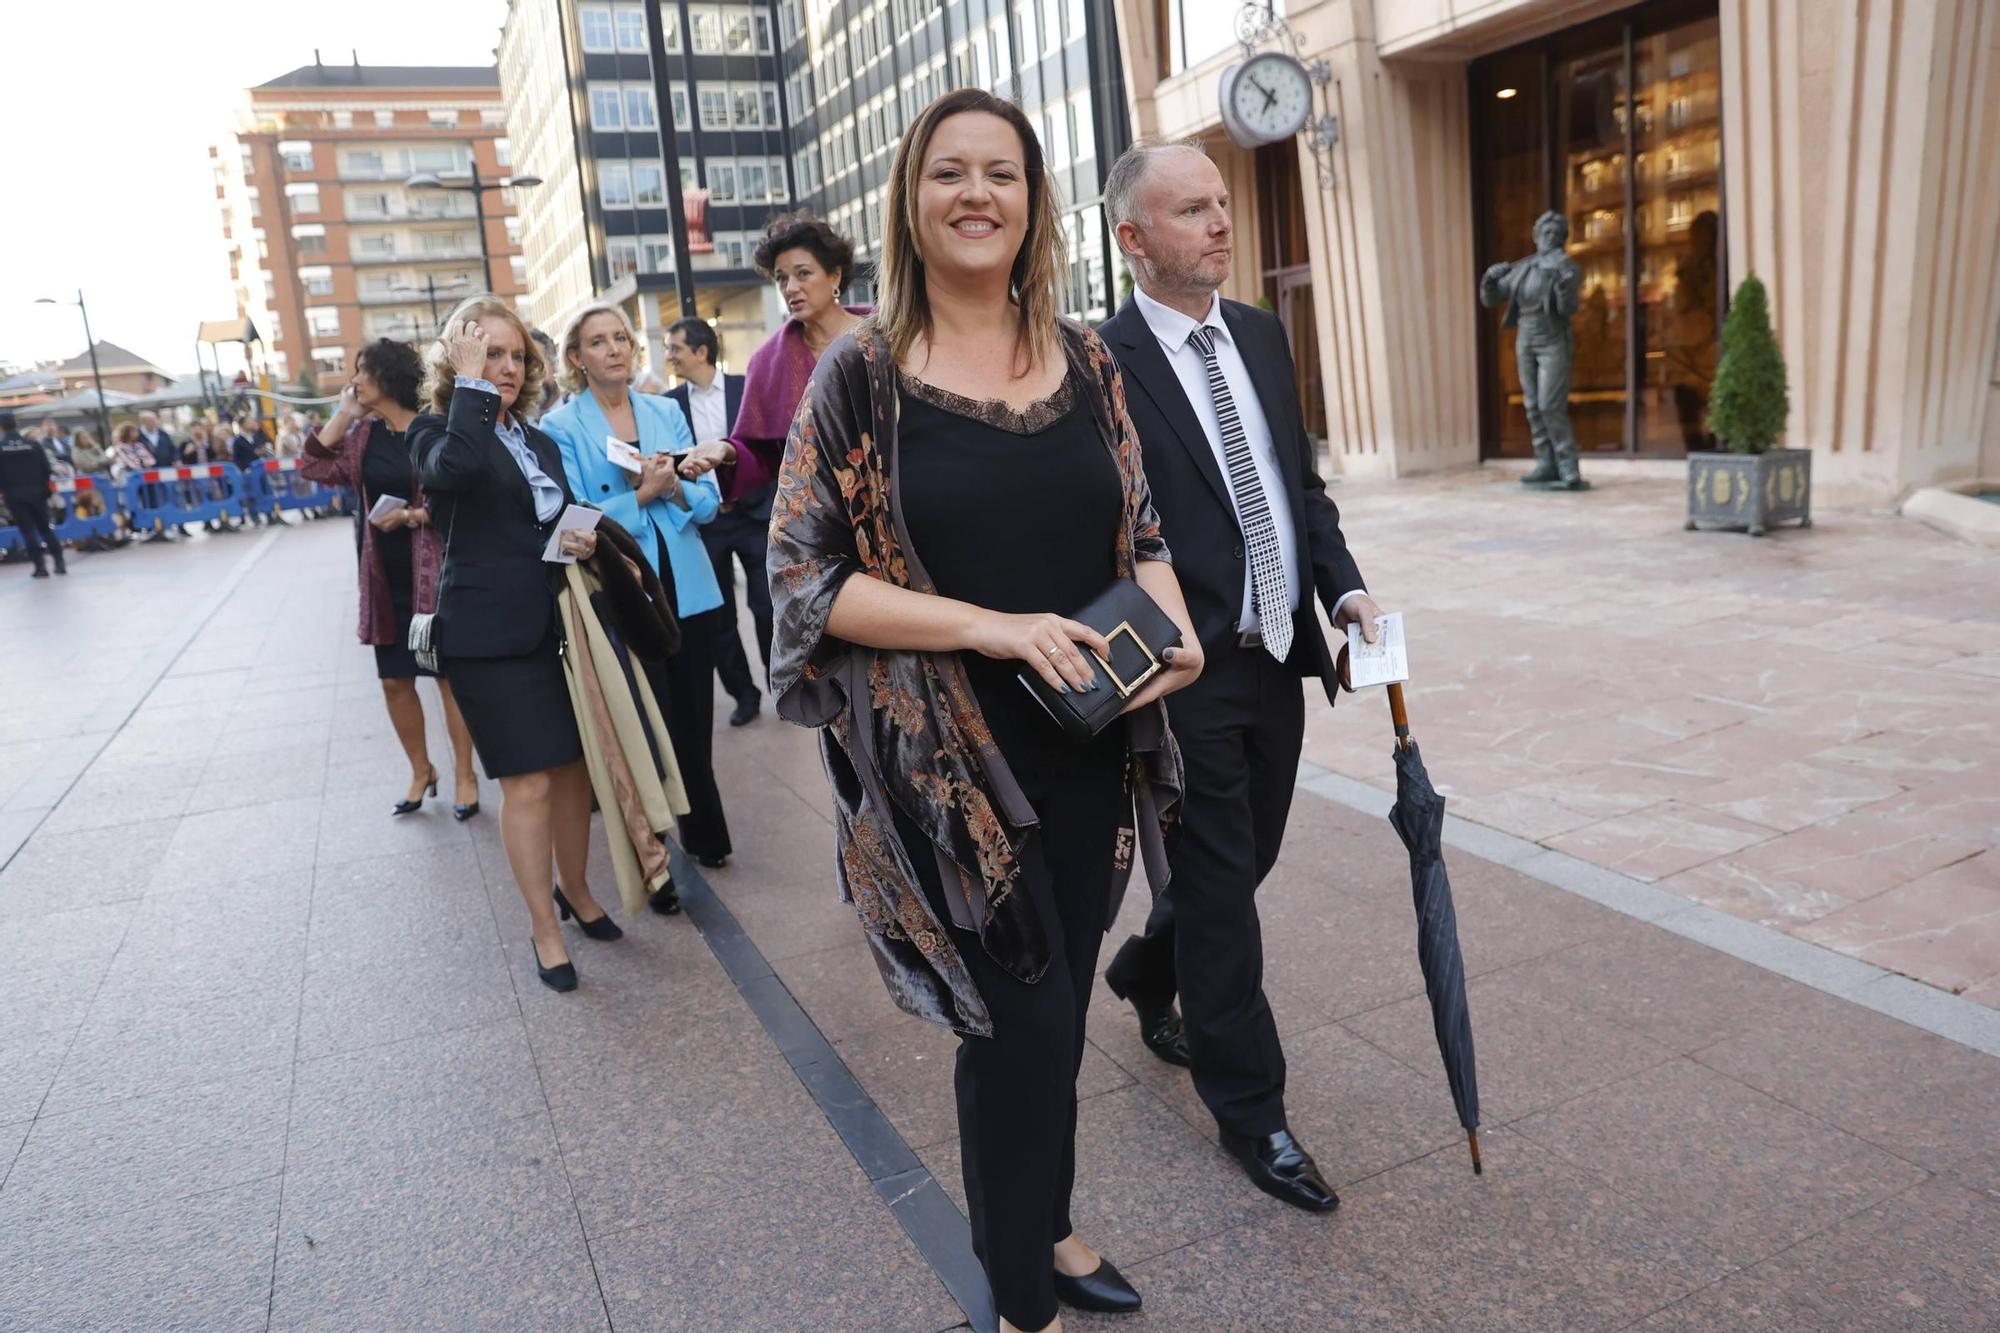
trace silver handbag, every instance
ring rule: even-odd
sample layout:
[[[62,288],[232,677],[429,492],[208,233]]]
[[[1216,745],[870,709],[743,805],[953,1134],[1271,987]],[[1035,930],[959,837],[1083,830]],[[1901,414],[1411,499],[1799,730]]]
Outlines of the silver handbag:
[[[412,614],[407,635],[407,646],[420,668],[435,675],[440,674],[439,647],[436,637],[436,612]],[[447,541],[440,565],[440,584],[444,563],[448,561],[452,535],[455,530],[455,508],[452,528],[447,530]]]

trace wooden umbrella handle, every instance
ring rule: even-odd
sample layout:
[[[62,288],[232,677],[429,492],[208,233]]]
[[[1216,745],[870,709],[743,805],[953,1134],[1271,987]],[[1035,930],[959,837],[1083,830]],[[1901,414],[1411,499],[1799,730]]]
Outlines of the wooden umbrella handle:
[[[1395,733],[1399,746],[1408,744],[1410,740],[1410,731],[1404,691],[1401,683],[1392,683],[1387,686],[1387,692]]]

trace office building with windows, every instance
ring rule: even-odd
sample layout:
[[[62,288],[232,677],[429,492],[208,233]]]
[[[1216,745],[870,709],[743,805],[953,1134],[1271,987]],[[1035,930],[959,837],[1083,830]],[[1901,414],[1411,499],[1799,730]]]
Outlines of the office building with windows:
[[[1123,141],[1124,111],[1109,10],[1097,0],[786,0],[774,5],[683,2],[660,6],[666,77],[654,78],[645,5],[632,0],[511,0],[499,64],[518,165],[549,183],[522,203],[530,310],[555,334],[582,305],[605,297],[628,304],[659,365],[665,327],[679,316],[673,224],[664,189],[677,177],[685,212],[697,313],[721,332],[726,359],[737,365],[784,317],[774,295],[749,266],[757,240],[772,214],[801,206],[827,218],[854,240],[860,261],[849,287],[850,300],[872,300],[872,260],[880,248],[882,204],[894,148],[906,125],[931,98],[954,87],[977,84],[1016,99],[1037,122],[1066,203],[1074,312],[1098,319],[1108,314],[1114,294],[1110,244],[1099,205],[1103,170]],[[658,89],[665,86],[672,133],[662,142]]]
[[[463,191],[410,189],[403,183],[414,173],[433,173],[450,183],[464,183],[475,165],[482,179],[493,182],[513,171],[496,68],[488,67],[404,67],[314,62],[249,90],[232,145],[210,150],[238,310],[255,322],[276,375],[296,379],[309,365],[322,386],[348,373],[353,349],[377,337],[425,338],[454,301],[482,289],[515,299],[524,287],[512,190],[486,193],[484,251],[472,197]]]
[[[1815,491],[1824,501],[1892,501],[1920,486],[2000,474],[2000,247],[1989,204],[2000,186],[2000,14],[1988,0],[1884,0],[1861,7],[1800,0],[1489,0],[1474,7],[1431,0],[1291,0],[1278,6],[1308,63],[1323,61],[1330,80],[1314,90],[1315,115],[1338,116],[1338,146],[1321,159],[1303,137],[1249,151],[1222,134],[1218,102],[1223,71],[1244,57],[1238,21],[1266,5],[1116,0],[1136,130],[1205,141],[1237,198],[1238,267],[1229,295],[1269,301],[1289,326],[1309,416],[1345,471],[1389,476],[1525,455],[1529,449],[1510,331],[1474,297],[1484,267],[1532,252],[1532,221],[1546,209],[1562,213],[1583,276],[1570,403],[1586,467],[1679,457],[1712,444],[1704,423],[1731,289],[1753,271],[1766,284],[1792,387],[1788,444],[1812,449]]]

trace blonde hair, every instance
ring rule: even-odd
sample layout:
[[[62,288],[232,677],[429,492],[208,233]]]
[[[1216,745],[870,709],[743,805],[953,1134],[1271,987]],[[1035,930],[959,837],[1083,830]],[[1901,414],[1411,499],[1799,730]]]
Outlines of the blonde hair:
[[[528,411],[540,405],[542,386],[548,372],[547,360],[529,328],[514,309],[498,297],[487,292],[463,300],[449,314],[441,327],[447,328],[464,321],[498,317],[510,323],[519,335],[524,348],[523,381],[511,412],[518,419],[529,420]],[[450,360],[441,336],[429,345],[423,356],[425,372],[420,397],[432,412],[448,412],[457,373]]]
[[[1031,122],[1018,106],[981,89],[967,88],[946,93],[927,105],[904,135],[891,170],[883,216],[882,252],[877,267],[877,320],[893,359],[900,360],[919,337],[928,337],[933,330],[917,236],[916,197],[929,144],[942,122],[960,113],[985,112],[1006,121],[1021,138],[1025,157],[1024,172],[1029,191],[1028,229],[1012,266],[1009,283],[1018,314],[1013,368],[1018,376],[1059,349],[1060,292],[1067,264],[1058,193]]]
[[[611,315],[618,320],[633,348],[631,367],[633,374],[633,388],[637,385],[638,372],[644,364],[645,350],[628,318],[619,306],[599,302],[583,309],[569,325],[560,344],[560,363],[557,369],[558,383],[571,394],[581,394],[587,386],[587,377],[581,367],[572,361],[572,356],[580,353],[582,331],[585,324],[597,315]]]

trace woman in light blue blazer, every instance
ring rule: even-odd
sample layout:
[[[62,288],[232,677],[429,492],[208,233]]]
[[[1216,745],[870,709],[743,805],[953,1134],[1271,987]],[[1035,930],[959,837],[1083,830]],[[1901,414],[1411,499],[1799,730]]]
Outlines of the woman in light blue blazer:
[[[598,507],[632,533],[652,561],[663,583],[674,590],[683,643],[667,668],[667,722],[691,808],[679,823],[684,849],[703,866],[721,867],[732,849],[712,766],[713,668],[723,597],[698,529],[720,511],[720,492],[712,475],[686,480],[677,471],[681,456],[694,445],[690,424],[671,399],[632,391],[641,353],[626,315],[615,306],[597,305],[584,310],[568,329],[561,350],[561,380],[573,397],[541,418],[540,428],[557,442],[568,481],[578,501]],[[671,899],[655,899],[654,906],[665,913],[676,906]],[[613,458],[614,452],[637,466],[637,471]]]

